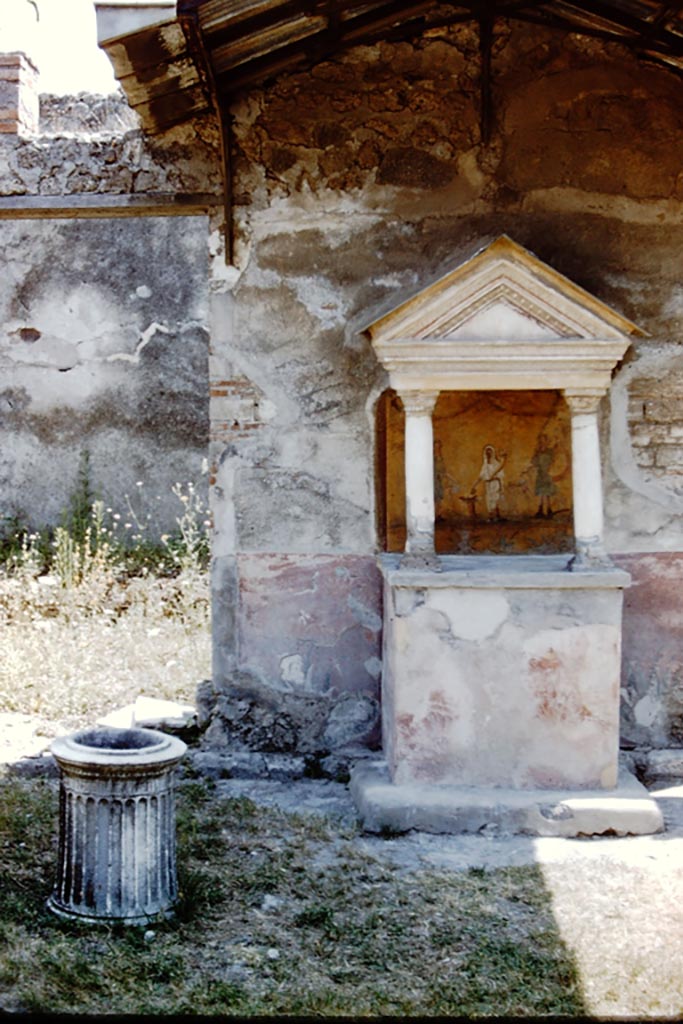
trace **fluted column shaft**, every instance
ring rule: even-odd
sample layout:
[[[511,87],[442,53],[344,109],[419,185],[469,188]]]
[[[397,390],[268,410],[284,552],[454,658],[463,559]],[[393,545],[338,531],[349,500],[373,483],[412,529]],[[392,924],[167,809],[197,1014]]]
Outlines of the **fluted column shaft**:
[[[186,749],[184,742],[149,730],[101,730],[104,742],[117,742],[117,733],[138,742],[138,746],[111,748],[90,746],[77,740],[98,738],[97,729],[57,739],[51,747],[60,769],[60,838],[56,885],[47,905],[59,916],[92,921],[117,921],[138,924],[171,914],[177,897],[174,783],[175,767]]]

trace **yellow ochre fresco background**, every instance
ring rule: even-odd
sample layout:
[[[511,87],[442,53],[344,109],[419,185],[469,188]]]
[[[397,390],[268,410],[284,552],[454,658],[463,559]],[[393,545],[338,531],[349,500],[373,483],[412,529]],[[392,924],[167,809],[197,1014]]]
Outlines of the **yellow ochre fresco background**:
[[[438,553],[554,553],[573,549],[570,427],[568,407],[558,391],[489,391],[485,392],[441,392],[433,414],[435,475],[436,547]],[[405,536],[404,416],[400,397],[389,391],[381,397],[378,412],[378,523],[381,542],[387,551],[403,551]]]

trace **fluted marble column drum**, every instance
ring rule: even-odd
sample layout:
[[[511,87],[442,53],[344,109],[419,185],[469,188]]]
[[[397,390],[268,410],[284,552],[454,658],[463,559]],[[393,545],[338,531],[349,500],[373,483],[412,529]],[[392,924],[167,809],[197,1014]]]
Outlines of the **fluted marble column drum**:
[[[51,749],[60,769],[60,827],[57,881],[47,906],[59,916],[94,922],[116,921],[141,925],[159,916],[171,917],[177,896],[174,771],[187,748],[181,740],[150,729],[134,728],[126,729],[97,727],[54,740]]]

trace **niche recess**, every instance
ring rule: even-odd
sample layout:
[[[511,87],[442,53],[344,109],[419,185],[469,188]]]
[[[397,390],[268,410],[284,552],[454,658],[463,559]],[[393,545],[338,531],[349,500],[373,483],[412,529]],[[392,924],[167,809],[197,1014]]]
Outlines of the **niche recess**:
[[[602,544],[602,495],[597,414],[600,401],[608,390],[613,369],[624,354],[637,327],[504,236],[458,268],[365,328],[390,378],[391,391],[380,399],[378,411],[378,530],[387,551],[400,551],[403,535],[407,553],[492,553],[563,552],[575,547],[580,561],[598,555]]]
[[[558,391],[516,391],[462,392],[442,391],[437,398],[432,418],[434,437],[435,549],[438,554],[497,554],[570,552],[573,547],[570,418],[566,402]],[[391,389],[382,394],[377,406],[378,496],[378,533],[383,551],[403,552],[406,538],[405,457],[405,417],[400,397]]]

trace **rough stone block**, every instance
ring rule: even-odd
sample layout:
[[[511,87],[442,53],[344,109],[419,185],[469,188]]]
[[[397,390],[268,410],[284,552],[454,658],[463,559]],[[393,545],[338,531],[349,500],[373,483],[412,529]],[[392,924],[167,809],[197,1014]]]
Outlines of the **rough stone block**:
[[[671,444],[672,445],[662,445],[657,448],[655,457],[656,465],[663,468],[672,469],[683,469],[683,446]]]
[[[678,395],[674,397],[669,397],[650,399],[645,402],[645,416],[647,420],[662,423],[667,423],[671,421],[680,419],[681,413],[681,399]]]
[[[660,780],[683,779],[683,748],[670,748],[650,751],[645,755],[644,761],[645,775],[648,782],[654,782]]]

